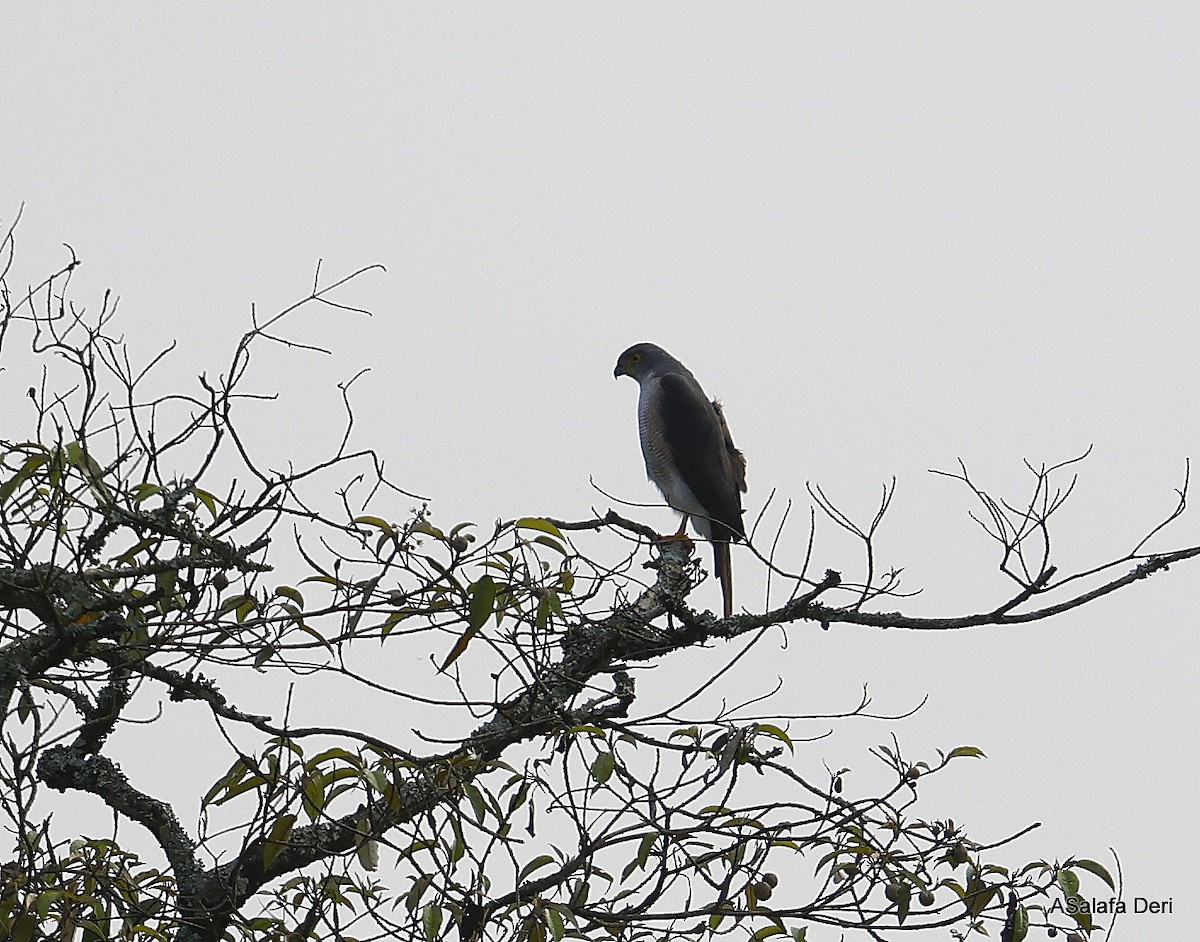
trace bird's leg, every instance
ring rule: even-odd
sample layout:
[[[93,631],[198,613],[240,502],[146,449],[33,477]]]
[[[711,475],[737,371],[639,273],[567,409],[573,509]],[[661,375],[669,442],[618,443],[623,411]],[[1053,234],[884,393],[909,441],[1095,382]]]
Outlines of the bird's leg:
[[[682,518],[680,526],[677,532],[671,535],[663,537],[659,542],[680,542],[686,544],[689,553],[694,550],[694,542],[686,535],[686,528],[689,521],[689,515],[684,514]]]

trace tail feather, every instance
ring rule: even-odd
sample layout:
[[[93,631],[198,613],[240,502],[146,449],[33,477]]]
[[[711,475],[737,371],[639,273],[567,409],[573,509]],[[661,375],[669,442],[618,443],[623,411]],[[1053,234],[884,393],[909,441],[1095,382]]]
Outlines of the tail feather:
[[[717,540],[713,542],[714,558],[714,568],[722,589],[724,617],[732,616],[733,606],[733,581],[731,563],[730,543],[726,541]]]

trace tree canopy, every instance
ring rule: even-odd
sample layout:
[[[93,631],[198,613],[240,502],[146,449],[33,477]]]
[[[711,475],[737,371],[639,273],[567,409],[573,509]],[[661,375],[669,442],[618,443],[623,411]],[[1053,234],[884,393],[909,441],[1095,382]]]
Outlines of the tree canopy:
[[[992,537],[1014,590],[1004,604],[941,619],[904,614],[898,572],[878,568],[873,545],[893,494],[888,486],[872,521],[856,523],[813,486],[814,507],[862,542],[864,564],[857,574],[822,570],[815,540],[799,562],[754,551],[785,591],[779,605],[722,619],[689,604],[705,575],[698,556],[623,512],[560,520],[546,507],[487,528],[443,520],[426,501],[389,481],[380,453],[354,442],[351,382],[344,386],[344,434],[333,453],[303,466],[267,467],[239,422],[254,350],[288,340],[287,319],[308,305],[351,306],[355,274],[315,281],[298,302],[249,326],[221,373],[159,387],[171,350],[135,364],[121,338],[112,294],[91,310],[74,302],[70,283],[77,259],[29,288],[10,283],[16,239],[4,234],[0,345],[6,394],[0,452],[0,694],[4,720],[0,799],[11,845],[1,874],[0,921],[10,939],[358,939],[769,938],[892,938],[930,928],[986,932],[1017,942],[1036,926],[1089,935],[1094,917],[1075,905],[1087,880],[1105,895],[1120,890],[1109,866],[1083,856],[1021,861],[1022,834],[978,835],[920,800],[924,782],[983,750],[956,742],[934,755],[910,758],[898,734],[872,751],[879,775],[860,780],[827,766],[779,705],[784,693],[729,686],[733,664],[762,656],[768,631],[799,621],[922,631],[991,626],[1054,618],[1199,554],[1200,546],[1150,552],[1147,542],[1185,510],[1186,481],[1175,510],[1126,553],[1062,573],[1051,550],[1051,520],[1070,495],[1077,462],[1030,467],[1032,491],[1017,501],[983,492],[963,465],[947,474],[976,498],[975,522]],[[687,675],[667,697],[642,678],[647,667],[707,646],[724,664]],[[83,795],[108,807],[112,819],[79,826],[70,804]],[[145,737],[168,727],[178,743],[170,757],[148,749]],[[24,396],[8,394],[15,377],[33,376]],[[866,691],[857,708],[827,723],[872,711]]]

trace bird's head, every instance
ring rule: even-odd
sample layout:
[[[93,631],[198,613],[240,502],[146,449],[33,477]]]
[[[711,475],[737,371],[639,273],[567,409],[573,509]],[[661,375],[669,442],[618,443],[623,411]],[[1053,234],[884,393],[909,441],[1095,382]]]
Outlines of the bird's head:
[[[650,343],[639,343],[630,347],[621,354],[614,370],[614,377],[629,376],[638,381],[661,366],[675,362],[673,357],[657,345]]]

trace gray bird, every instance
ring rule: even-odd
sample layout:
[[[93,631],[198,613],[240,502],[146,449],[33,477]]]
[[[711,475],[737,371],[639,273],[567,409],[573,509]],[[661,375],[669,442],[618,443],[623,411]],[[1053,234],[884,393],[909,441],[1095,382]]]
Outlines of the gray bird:
[[[675,538],[683,539],[689,518],[701,536],[713,543],[715,573],[721,584],[725,617],[732,615],[733,599],[730,543],[746,539],[740,494],[746,490],[744,456],[734,445],[720,404],[708,398],[690,370],[663,349],[651,343],[637,343],[620,355],[613,376],[628,375],[637,381],[640,387],[638,407],[639,436],[649,479],[659,488],[669,505],[684,516]]]

